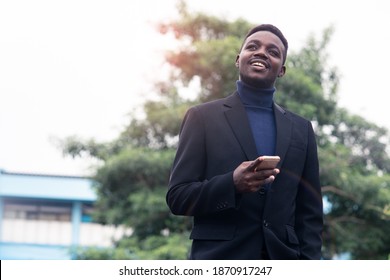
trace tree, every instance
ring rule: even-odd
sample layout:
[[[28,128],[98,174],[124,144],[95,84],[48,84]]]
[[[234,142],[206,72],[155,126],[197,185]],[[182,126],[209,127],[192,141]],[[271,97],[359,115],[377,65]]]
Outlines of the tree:
[[[326,256],[330,257],[348,251],[353,259],[387,259],[390,251],[390,238],[387,233],[390,229],[390,191],[389,160],[387,151],[389,141],[388,134],[386,130],[366,121],[361,117],[348,114],[345,110],[340,109],[335,116],[335,125],[329,129],[328,141],[323,140],[320,157],[322,165],[322,173],[323,193],[331,204],[325,217],[326,225],[324,237]]]
[[[118,242],[114,250],[80,252],[78,258],[115,258],[172,259],[185,258],[189,247],[188,234],[190,223],[188,219],[171,215],[165,203],[166,186],[181,121],[186,110],[191,104],[208,101],[228,95],[234,90],[238,75],[234,62],[244,36],[252,24],[242,19],[228,21],[200,13],[190,13],[183,1],[178,4],[179,19],[158,25],[158,29],[161,34],[173,33],[180,44],[178,49],[167,53],[166,60],[172,67],[171,77],[164,82],[156,81],[156,91],[160,99],[145,101],[143,118],[132,116],[128,125],[115,141],[108,143],[97,143],[93,140],[85,141],[69,138],[64,143],[64,153],[76,156],[86,154],[99,159],[102,164],[96,170],[98,201],[96,205],[96,219],[103,223],[124,224],[133,227],[134,233]],[[318,137],[319,156],[324,198],[326,203],[323,255],[328,259],[347,251],[354,259],[386,259],[390,252],[390,178],[388,174],[390,166],[388,151],[389,138],[387,131],[337,106],[337,94],[339,79],[337,69],[327,65],[327,47],[334,29],[328,27],[318,41],[312,34],[303,48],[290,54],[287,61],[287,75],[277,83],[276,102],[312,120]],[[198,98],[192,101],[181,96],[179,89],[198,82]]]

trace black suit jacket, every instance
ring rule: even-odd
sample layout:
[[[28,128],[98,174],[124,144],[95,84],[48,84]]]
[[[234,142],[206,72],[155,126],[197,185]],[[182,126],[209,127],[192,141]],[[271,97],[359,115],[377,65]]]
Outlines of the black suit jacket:
[[[233,170],[244,161],[253,160],[258,157],[255,143],[244,107],[237,92],[227,98],[199,105],[189,109],[183,121],[180,133],[179,144],[171,173],[167,195],[167,202],[172,212],[177,215],[194,216],[193,229],[191,235],[193,241],[190,259],[262,259],[262,251],[267,250],[269,259],[319,259],[321,255],[323,214],[316,141],[312,126],[309,121],[274,104],[274,112],[277,132],[276,153],[281,159],[278,167],[280,171],[266,195],[261,192],[246,194],[236,194],[233,178]]]

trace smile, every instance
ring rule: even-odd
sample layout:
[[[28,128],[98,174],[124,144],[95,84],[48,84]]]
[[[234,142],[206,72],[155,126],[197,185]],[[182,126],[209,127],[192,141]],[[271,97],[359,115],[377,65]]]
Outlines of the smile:
[[[259,62],[255,62],[250,65],[261,67],[264,67],[265,69],[265,65]]]
[[[269,67],[270,66],[266,63],[262,61],[256,60],[254,60],[250,62],[250,65],[255,67],[259,69],[268,69]]]

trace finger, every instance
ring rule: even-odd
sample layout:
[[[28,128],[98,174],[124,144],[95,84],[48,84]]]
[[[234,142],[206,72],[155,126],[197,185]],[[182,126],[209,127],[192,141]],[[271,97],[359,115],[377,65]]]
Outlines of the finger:
[[[275,176],[273,175],[272,175],[266,179],[265,180],[265,184],[267,184],[271,183],[275,180]]]
[[[280,170],[276,168],[274,169],[258,169],[257,172],[258,176],[259,174],[258,178],[264,177],[268,177],[272,175],[276,176],[277,175],[280,173]]]
[[[245,170],[249,172],[253,172],[257,171],[255,170],[258,165],[260,161],[258,158],[257,159],[251,162],[251,164],[249,164]]]

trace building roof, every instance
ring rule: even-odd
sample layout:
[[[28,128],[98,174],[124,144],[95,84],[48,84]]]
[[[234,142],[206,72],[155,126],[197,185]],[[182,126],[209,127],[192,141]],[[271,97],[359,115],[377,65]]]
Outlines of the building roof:
[[[78,201],[92,202],[96,200],[97,196],[93,188],[93,181],[91,178],[83,177],[55,175],[19,173],[7,172],[3,170],[0,170],[0,197],[28,198],[45,199],[67,200]]]

